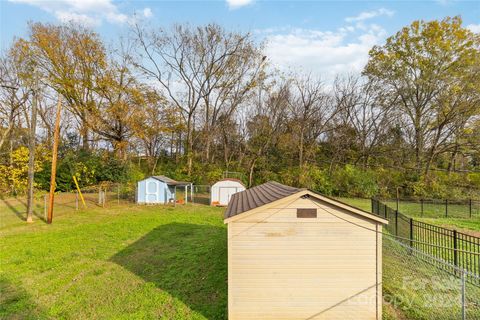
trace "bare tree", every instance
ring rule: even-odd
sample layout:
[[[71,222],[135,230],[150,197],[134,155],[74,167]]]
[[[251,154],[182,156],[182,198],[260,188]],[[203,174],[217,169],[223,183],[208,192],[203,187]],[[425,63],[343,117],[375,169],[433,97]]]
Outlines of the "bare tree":
[[[19,76],[20,71],[11,54],[0,57],[0,126],[2,129],[0,137],[0,151],[13,130],[17,119],[20,115],[22,108],[29,98],[31,91],[24,86]]]
[[[293,124],[296,141],[298,141],[298,165],[301,169],[305,162],[306,146],[315,146],[318,138],[329,128],[331,121],[337,112],[336,105],[331,103],[331,97],[320,80],[310,75],[294,76],[292,83],[291,89],[291,95],[288,101],[288,105]],[[308,153],[314,150],[310,148]],[[307,155],[311,157],[312,153]]]
[[[221,114],[231,115],[247,94],[254,86],[263,59],[256,48],[249,34],[228,33],[218,25],[212,24],[204,27],[193,28],[177,25],[169,32],[164,30],[148,31],[136,24],[134,28],[134,39],[138,45],[136,65],[143,74],[157,82],[171,102],[181,111],[186,125],[186,136],[185,153],[187,157],[188,174],[191,174],[193,158],[194,130],[194,122],[197,111],[203,107],[204,111],[204,129],[206,144],[205,153],[207,160],[210,156],[210,147],[212,132],[216,128],[217,120]]]
[[[258,92],[258,98],[254,106],[250,111],[250,115],[246,124],[246,136],[247,134],[246,150],[248,161],[249,186],[253,185],[254,170],[259,160],[266,155],[269,148],[273,146],[283,128],[287,115],[287,109],[290,92],[289,91],[289,83],[286,81],[276,85],[270,85],[260,88]]]
[[[333,92],[337,108],[339,112],[336,118],[342,128],[350,127],[353,133],[353,138],[358,147],[358,153],[354,162],[356,164],[362,161],[363,165],[367,166],[370,158],[374,153],[377,147],[383,142],[390,127],[389,123],[395,119],[391,116],[389,107],[385,105],[381,95],[379,95],[374,83],[366,81],[358,76],[351,75],[345,78],[337,78],[334,83]]]

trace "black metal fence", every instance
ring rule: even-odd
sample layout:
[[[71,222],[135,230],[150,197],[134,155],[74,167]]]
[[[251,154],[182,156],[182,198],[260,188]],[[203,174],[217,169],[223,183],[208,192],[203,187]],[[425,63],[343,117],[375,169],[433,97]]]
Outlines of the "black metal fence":
[[[455,266],[464,270],[468,271],[467,280],[473,281],[479,286],[478,276],[480,278],[480,238],[450,229],[422,222],[405,215],[376,199],[372,199],[372,212],[388,220],[389,224],[385,227],[389,233],[404,243],[412,247],[429,255],[450,263]],[[468,274],[472,275],[470,278]]]
[[[480,219],[480,200],[474,199],[434,199],[401,198],[397,199],[381,199],[382,202],[387,204],[390,207],[414,217],[437,218],[476,218]]]

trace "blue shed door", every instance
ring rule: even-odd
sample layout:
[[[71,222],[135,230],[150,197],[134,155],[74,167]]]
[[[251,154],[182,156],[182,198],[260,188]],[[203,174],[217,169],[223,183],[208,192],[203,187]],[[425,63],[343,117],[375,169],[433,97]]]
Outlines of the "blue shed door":
[[[145,202],[148,203],[156,203],[160,202],[159,195],[159,185],[158,181],[151,179],[146,181],[146,197]]]

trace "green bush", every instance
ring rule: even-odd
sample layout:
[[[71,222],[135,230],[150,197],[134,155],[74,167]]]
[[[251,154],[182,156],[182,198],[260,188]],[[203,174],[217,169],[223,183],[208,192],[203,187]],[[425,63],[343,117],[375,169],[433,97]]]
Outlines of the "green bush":
[[[75,175],[81,188],[87,186],[96,185],[102,182],[121,182],[138,181],[145,176],[134,164],[124,163],[114,158],[107,152],[91,152],[83,150],[79,151],[70,150],[59,154],[58,159],[56,177],[57,191],[70,191],[76,188],[72,177]],[[50,185],[51,165],[51,161],[45,161],[42,165],[43,170],[35,175],[36,182],[41,189],[48,190]]]
[[[352,165],[346,165],[342,168],[334,171],[332,178],[332,182],[334,186],[334,194],[342,196],[365,197],[371,197],[378,194],[379,189],[376,180],[376,175],[374,171],[367,169],[361,169]]]

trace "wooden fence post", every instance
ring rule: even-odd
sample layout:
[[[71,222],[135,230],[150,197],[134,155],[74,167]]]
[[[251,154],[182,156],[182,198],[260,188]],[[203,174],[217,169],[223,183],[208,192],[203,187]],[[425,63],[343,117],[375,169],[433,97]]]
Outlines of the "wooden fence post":
[[[421,216],[423,216],[424,212],[424,202],[423,197],[421,200],[420,198],[421,208]]]

